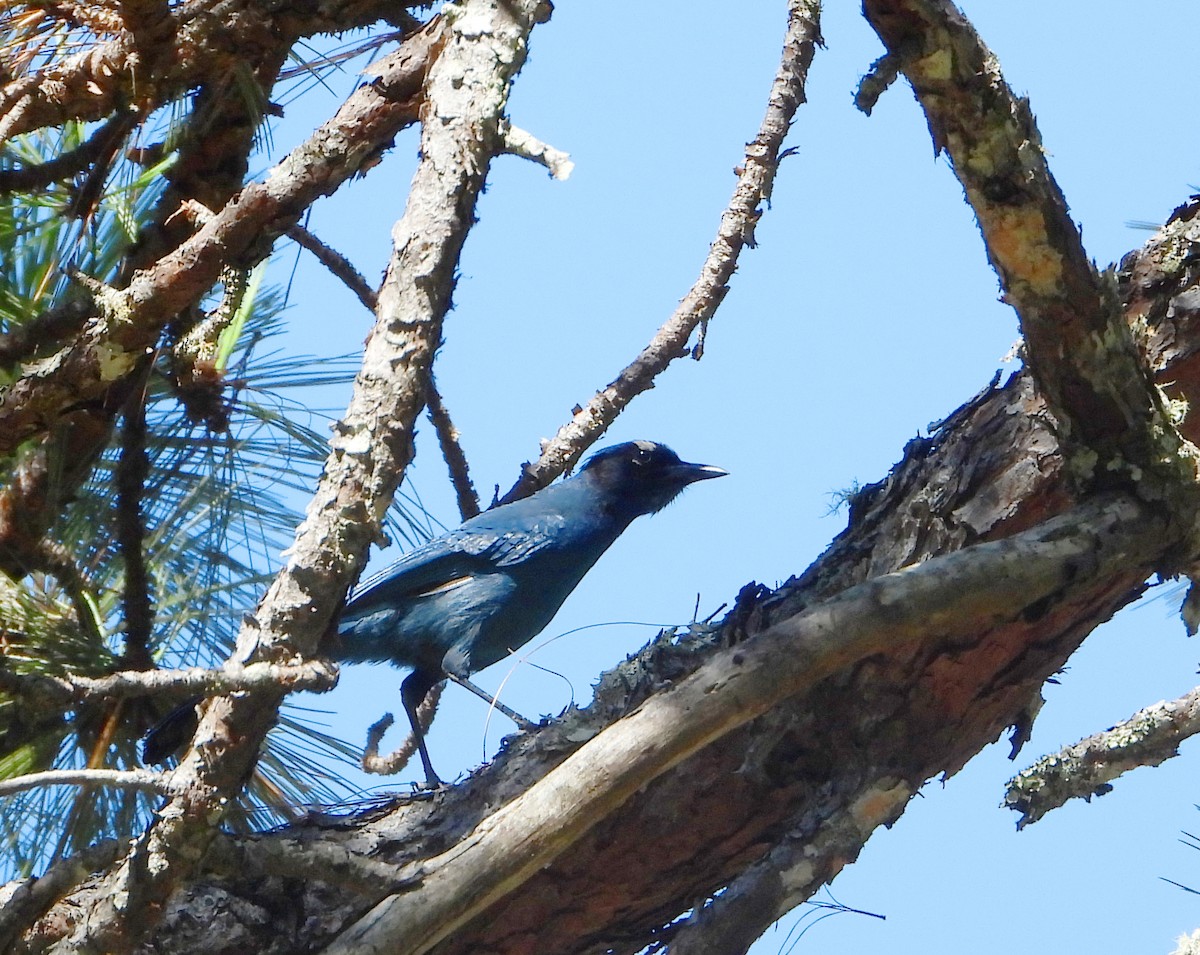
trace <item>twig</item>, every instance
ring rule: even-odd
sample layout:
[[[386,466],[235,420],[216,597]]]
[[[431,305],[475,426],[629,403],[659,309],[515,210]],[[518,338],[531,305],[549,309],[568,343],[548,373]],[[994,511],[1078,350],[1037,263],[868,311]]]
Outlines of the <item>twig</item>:
[[[32,789],[58,785],[71,785],[84,787],[101,786],[123,789],[147,790],[164,795],[173,795],[176,791],[167,775],[146,770],[79,769],[75,770],[53,770],[27,774],[0,780],[0,797]]]
[[[562,181],[568,179],[575,165],[570,159],[570,155],[543,142],[525,130],[506,122],[502,129],[503,140],[505,152],[530,160],[546,167],[552,178]]]
[[[459,432],[455,427],[445,406],[435,381],[431,376],[426,402],[428,416],[435,428],[441,450],[449,471],[450,478],[455,491],[461,518],[466,520],[479,514],[481,510],[477,493],[471,480],[467,461],[461,445]]]
[[[394,722],[393,714],[387,713],[369,728],[361,764],[362,769],[369,774],[391,775],[400,771],[418,750],[418,742],[415,733],[410,733],[394,751],[382,758],[379,754],[379,747],[383,737]],[[429,691],[417,710],[417,720],[423,732],[428,732],[434,718],[446,681],[440,681]]]
[[[303,248],[310,252],[359,299],[362,304],[371,312],[375,311],[377,297],[375,291],[360,272],[343,255],[321,241],[317,236],[303,226],[296,224],[287,230],[286,235]]]
[[[711,319],[726,293],[743,247],[754,245],[754,228],[762,212],[761,205],[769,201],[781,155],[781,148],[797,108],[805,100],[804,85],[815,47],[821,42],[818,22],[819,4],[812,0],[791,0],[782,60],[771,87],[766,114],[755,139],[747,145],[735,190],[720,222],[716,236],[700,272],[700,276],[669,319],[637,357],[616,378],[584,404],[543,448],[537,462],[525,466],[518,481],[501,500],[509,502],[543,488],[577,461],[587,448],[603,433],[633,398],[652,387],[656,377],[674,360],[688,354],[687,343],[694,333]]]
[[[900,67],[900,60],[898,56],[889,52],[874,61],[868,71],[862,78],[854,98],[855,106],[869,117],[880,97],[898,78]]]
[[[1200,732],[1200,687],[1175,700],[1160,702],[1145,708],[1118,725],[1084,739],[1054,754],[1045,757],[1009,781],[1003,805],[1020,813],[1018,829],[1035,822],[1073,797],[1089,800],[1112,790],[1111,781],[1136,767],[1157,765],[1178,754],[1178,745],[1184,740]]]
[[[42,537],[36,548],[40,561],[39,567],[55,576],[62,585],[71,601],[81,628],[91,639],[96,648],[104,645],[104,638],[88,582],[64,544]]]

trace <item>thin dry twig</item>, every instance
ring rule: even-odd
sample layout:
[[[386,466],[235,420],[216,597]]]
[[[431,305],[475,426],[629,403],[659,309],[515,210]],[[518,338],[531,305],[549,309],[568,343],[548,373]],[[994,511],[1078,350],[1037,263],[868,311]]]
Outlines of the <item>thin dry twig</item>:
[[[399,772],[418,750],[417,735],[410,733],[399,747],[386,756],[379,756],[379,747],[383,737],[395,721],[391,713],[387,713],[369,728],[361,764],[363,770],[368,773],[382,775],[391,775]],[[428,732],[447,682],[441,680],[429,691],[417,710],[417,718],[423,732]]]
[[[546,167],[552,178],[562,181],[568,179],[575,165],[568,154],[541,141],[523,129],[506,123],[503,129],[504,145],[505,152],[527,159]]]
[[[805,101],[804,85],[815,48],[822,42],[817,19],[818,5],[808,0],[791,0],[783,57],[771,87],[766,113],[756,137],[746,146],[744,161],[737,171],[738,181],[696,282],[647,346],[614,380],[590,399],[542,448],[537,462],[525,466],[519,479],[501,500],[506,503],[537,491],[572,466],[636,396],[653,387],[655,378],[674,360],[688,354],[687,343],[698,329],[703,329],[723,300],[743,247],[754,245],[754,230],[765,202],[769,202],[782,153],[782,145],[799,105]]]
[[[447,410],[435,381],[431,376],[426,402],[428,416],[434,427],[456,496],[461,517],[464,521],[479,514],[481,510],[477,492],[470,477],[468,464],[461,445],[460,435]]]
[[[287,230],[286,235],[303,248],[312,253],[323,265],[349,289],[370,312],[374,313],[377,299],[376,292],[352,263],[341,254],[323,242],[315,234],[297,223]]]

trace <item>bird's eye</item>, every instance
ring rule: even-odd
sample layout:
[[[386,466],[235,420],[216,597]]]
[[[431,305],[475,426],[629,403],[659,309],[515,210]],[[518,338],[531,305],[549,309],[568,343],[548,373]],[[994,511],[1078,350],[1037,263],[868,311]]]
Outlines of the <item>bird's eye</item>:
[[[651,461],[652,453],[649,449],[642,447],[637,447],[633,456],[632,463],[639,465],[646,465]]]

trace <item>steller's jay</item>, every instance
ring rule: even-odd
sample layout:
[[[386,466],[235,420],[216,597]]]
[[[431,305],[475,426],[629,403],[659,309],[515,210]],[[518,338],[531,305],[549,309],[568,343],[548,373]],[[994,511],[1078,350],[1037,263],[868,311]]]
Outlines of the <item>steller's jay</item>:
[[[527,729],[529,723],[470,682],[469,675],[492,664],[532,639],[546,626],[588,570],[635,518],[662,510],[690,483],[726,475],[719,467],[683,462],[669,447],[647,441],[634,441],[599,450],[573,476],[519,501],[494,507],[406,554],[356,588],[319,651],[340,662],[385,662],[413,670],[401,685],[401,699],[416,738],[428,787],[439,787],[416,711],[433,685],[448,678],[471,690]],[[146,762],[159,762],[190,736],[171,715],[147,736],[143,753]]]
[[[416,712],[430,688],[449,677],[491,703],[527,729],[530,724],[468,681],[469,675],[495,663],[540,633],[589,569],[636,517],[662,510],[690,483],[726,475],[721,468],[684,462],[668,447],[647,441],[634,441],[597,451],[574,476],[529,497],[488,510],[405,555],[355,589],[340,617],[329,655],[343,662],[386,662],[413,669],[401,686],[402,702],[416,737],[428,787],[441,784],[430,760]]]

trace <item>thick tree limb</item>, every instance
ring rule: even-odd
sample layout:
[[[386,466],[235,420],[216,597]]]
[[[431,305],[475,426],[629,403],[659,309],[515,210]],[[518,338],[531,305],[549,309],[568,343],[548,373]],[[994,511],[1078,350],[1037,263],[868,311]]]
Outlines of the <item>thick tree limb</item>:
[[[155,36],[171,36],[174,42],[141,44],[145,30],[125,31],[123,23],[112,23],[114,34],[74,54],[48,64],[32,74],[17,76],[0,89],[0,141],[40,128],[59,126],[71,120],[99,121],[129,104],[148,114],[186,94],[191,89],[232,76],[247,63],[259,60],[265,50],[285,53],[298,38],[368,26],[381,20],[412,30],[414,23],[408,8],[425,4],[398,4],[389,0],[351,0],[335,3],[309,2],[280,5],[264,0],[192,0],[177,5],[170,16],[156,18]],[[96,4],[83,4],[82,9],[97,10]],[[43,5],[51,12],[57,5]]]
[[[1118,307],[1115,294],[1090,264],[1061,192],[1046,164],[1040,137],[1027,101],[1014,96],[1000,73],[997,61],[951,0],[864,0],[864,13],[908,79],[927,117],[936,150],[946,150],[978,221],[989,256],[1008,301],[1017,311],[1025,339],[1028,364],[1064,434],[1091,452],[1073,462],[1081,477],[1111,485],[1114,479],[1142,479],[1141,471],[1166,467],[1180,474],[1179,446]]]
[[[53,356],[28,364],[22,377],[6,391],[0,404],[0,454],[10,454],[22,441],[52,428],[65,409],[100,401],[115,380],[122,379],[155,341],[168,320],[200,299],[219,279],[222,269],[231,264],[253,265],[270,251],[270,240],[286,231],[315,199],[330,193],[359,169],[369,156],[384,148],[398,131],[416,120],[421,83],[441,33],[435,24],[382,62],[377,81],[360,87],[327,123],[280,162],[262,182],[249,184],[182,245],[132,277],[128,287],[115,295],[102,313],[91,318],[71,343]]]
[[[368,341],[351,403],[331,442],[332,450],[306,519],[298,531],[289,561],[238,636],[236,659],[245,662],[285,660],[296,652],[311,653],[325,630],[354,570],[361,564],[411,456],[412,425],[423,404],[432,354],[440,342],[442,320],[449,304],[456,265],[491,159],[499,145],[499,127],[511,79],[524,62],[527,35],[546,12],[538,0],[467,0],[446,10],[445,44],[427,74],[421,156],[404,216],[393,229],[393,254],[378,300],[376,327]],[[189,875],[213,837],[213,823],[249,774],[283,692],[254,697],[221,697],[209,704],[192,747],[171,778],[178,794],[161,809],[153,826],[106,882],[107,894],[56,943],[64,951],[81,947],[126,948],[145,933],[175,887]],[[295,196],[287,172],[324,171],[327,178],[306,181],[305,190],[313,198],[366,158],[354,150],[363,140],[328,141],[337,124],[326,124],[315,138],[329,153],[315,156],[303,147],[256,191],[252,186],[199,231],[200,244],[244,234],[247,223],[229,210],[264,205],[277,211]],[[144,274],[130,282],[130,300],[164,307],[178,289]],[[377,112],[393,115],[379,82]],[[228,246],[207,252],[215,262],[230,252]],[[380,118],[374,114],[359,119],[378,130]]]
[[[743,247],[754,245],[754,228],[762,213],[761,204],[769,201],[784,141],[798,106],[805,101],[804,86],[816,46],[821,43],[818,0],[790,0],[783,55],[771,88],[766,113],[756,137],[747,146],[734,194],[722,216],[718,231],[695,284],[644,350],[603,390],[595,394],[551,440],[546,442],[536,463],[526,465],[518,482],[501,498],[503,503],[523,497],[545,486],[573,465],[633,398],[652,387],[656,377],[674,360],[686,354],[688,340],[711,319],[724,297]]]
[[[876,654],[898,651],[932,637],[950,641],[1021,620],[1049,599],[1061,599],[1081,583],[1128,572],[1131,563],[1148,572],[1162,548],[1167,523],[1127,498],[1093,503],[1010,539],[978,545],[862,584],[758,634],[754,640],[718,653],[686,680],[654,696],[568,758],[526,792],[491,815],[444,855],[421,861],[410,873],[419,885],[383,901],[325,951],[330,955],[383,952],[422,955],[547,865],[642,788],[702,748],[794,696]]]
[[[1035,822],[1072,798],[1090,799],[1112,791],[1111,781],[1139,766],[1155,766],[1177,755],[1179,743],[1200,731],[1200,687],[1178,699],[1160,702],[1145,708],[1120,724],[1043,758],[1009,781],[1003,805],[1020,813],[1018,829]]]
[[[75,888],[92,874],[115,862],[123,848],[119,841],[113,840],[99,843],[55,863],[41,876],[24,879],[6,886],[0,896],[0,950],[7,951],[17,935],[35,921],[51,906]]]

